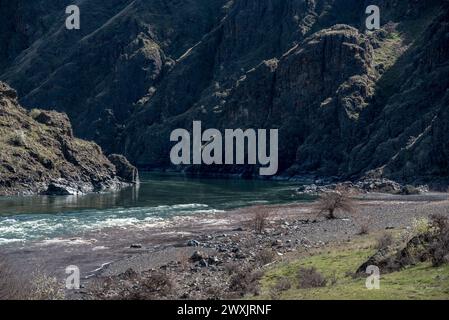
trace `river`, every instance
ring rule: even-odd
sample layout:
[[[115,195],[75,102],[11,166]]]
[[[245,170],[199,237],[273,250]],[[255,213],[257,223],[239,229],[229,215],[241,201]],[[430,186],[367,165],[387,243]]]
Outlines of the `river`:
[[[164,220],[176,217],[203,213],[208,214],[241,207],[260,204],[278,204],[305,201],[309,201],[310,197],[299,195],[296,191],[298,183],[282,181],[244,180],[230,179],[196,179],[173,174],[141,173],[141,186],[129,188],[113,193],[100,193],[77,196],[56,197],[51,196],[9,197],[0,197],[0,245],[21,242],[45,240],[61,237],[75,236],[81,233],[94,231],[109,227],[116,228],[154,224]]]

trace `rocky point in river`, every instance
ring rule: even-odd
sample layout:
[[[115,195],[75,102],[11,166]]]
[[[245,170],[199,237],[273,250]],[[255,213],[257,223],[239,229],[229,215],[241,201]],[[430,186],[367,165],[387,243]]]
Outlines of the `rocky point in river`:
[[[0,195],[34,194],[39,193],[58,195],[78,194],[97,191],[115,190],[121,187],[138,182],[138,176],[137,169],[131,165],[123,156],[113,155],[110,160],[103,154],[101,149],[97,144],[75,138],[73,134],[70,122],[66,114],[56,112],[35,109],[28,111],[21,107],[17,100],[17,92],[4,83],[0,82]]]

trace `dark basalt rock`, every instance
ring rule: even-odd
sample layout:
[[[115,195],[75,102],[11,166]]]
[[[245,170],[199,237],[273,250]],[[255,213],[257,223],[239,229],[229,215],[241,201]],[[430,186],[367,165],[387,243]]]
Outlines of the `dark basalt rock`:
[[[77,195],[81,193],[77,188],[73,188],[66,185],[53,182],[51,183],[50,183],[45,193],[47,195],[62,196]]]
[[[2,96],[11,100],[16,100],[17,98],[17,92],[5,83],[4,82],[0,82],[0,92]]]
[[[122,155],[113,154],[107,157],[116,168],[116,172],[118,177],[122,179],[124,182],[137,184],[138,182],[139,184],[139,177],[137,168],[130,164],[128,160]]]

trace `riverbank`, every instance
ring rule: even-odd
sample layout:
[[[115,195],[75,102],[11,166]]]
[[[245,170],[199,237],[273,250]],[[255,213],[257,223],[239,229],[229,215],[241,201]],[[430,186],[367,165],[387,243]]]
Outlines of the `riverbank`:
[[[396,196],[384,194],[368,194],[358,197],[356,212],[349,214],[341,213],[336,220],[328,220],[316,214],[313,203],[302,203],[281,205],[255,206],[220,212],[174,218],[157,224],[116,228],[106,228],[99,231],[83,233],[76,237],[55,239],[1,247],[2,254],[15,266],[28,274],[37,266],[45,272],[64,280],[66,266],[75,265],[81,269],[83,287],[78,291],[67,291],[67,298],[78,299],[109,298],[125,298],[141,294],[140,298],[204,299],[213,297],[220,298],[235,298],[254,293],[232,285],[237,271],[252,270],[249,274],[238,276],[256,278],[247,280],[251,286],[259,281],[253,271],[263,271],[267,264],[272,265],[298,258],[314,250],[324,249],[359,241],[362,229],[373,235],[385,232],[403,232],[412,226],[414,220],[436,214],[449,215],[449,203],[447,194],[430,194],[411,196]],[[144,291],[141,283],[162,273],[176,289],[166,293]],[[256,212],[267,212],[267,226],[262,234],[255,233],[253,226]],[[140,292],[134,292],[132,288],[139,288]]]

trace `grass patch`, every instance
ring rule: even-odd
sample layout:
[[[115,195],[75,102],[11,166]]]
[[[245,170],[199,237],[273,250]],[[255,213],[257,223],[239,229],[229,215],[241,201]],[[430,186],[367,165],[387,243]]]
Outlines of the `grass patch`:
[[[290,279],[293,284],[299,269],[313,267],[326,277],[334,279],[327,286],[320,288],[300,289],[294,286],[287,290],[279,293],[278,299],[290,299],[321,300],[325,299],[336,300],[340,299],[349,300],[377,300],[381,299],[392,300],[398,299],[402,300],[413,299],[449,299],[449,264],[436,268],[429,263],[423,263],[389,274],[381,275],[380,290],[368,290],[365,285],[366,278],[354,278],[350,275],[369,257],[375,252],[374,247],[358,247],[350,244],[347,248],[337,248],[302,259],[276,266],[267,271],[261,282],[261,298],[269,299],[273,288],[280,279]]]
[[[392,32],[388,34],[388,37],[382,43],[380,47],[374,50],[374,65],[376,66],[382,64],[386,71],[395,64],[399,57],[403,54],[404,50],[404,46],[402,38],[400,34],[395,32]]]

